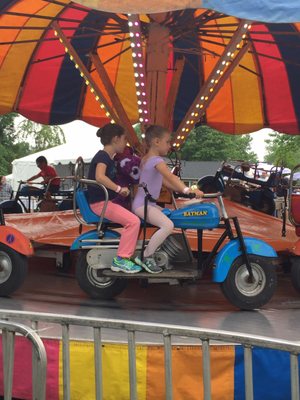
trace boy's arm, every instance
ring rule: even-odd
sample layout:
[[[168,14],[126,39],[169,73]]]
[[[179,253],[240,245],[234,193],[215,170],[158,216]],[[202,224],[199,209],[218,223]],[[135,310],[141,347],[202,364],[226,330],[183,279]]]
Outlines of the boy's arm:
[[[42,175],[39,173],[35,175],[28,179],[27,178],[27,182],[29,182],[36,179],[40,177]]]

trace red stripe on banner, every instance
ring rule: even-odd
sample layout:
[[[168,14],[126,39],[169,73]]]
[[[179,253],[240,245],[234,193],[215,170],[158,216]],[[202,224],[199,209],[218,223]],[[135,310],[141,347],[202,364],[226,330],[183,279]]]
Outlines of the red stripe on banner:
[[[13,379],[13,397],[18,399],[31,400],[32,398],[32,347],[31,342],[23,337],[15,337],[15,355]],[[43,342],[46,349],[47,357],[47,378],[46,399],[59,400],[59,340],[51,339],[43,339]],[[3,395],[3,374],[2,335],[0,338],[0,394]]]
[[[270,127],[281,132],[284,126],[285,133],[298,131],[298,124],[294,109],[288,76],[284,63],[276,60],[258,55],[257,57],[262,73],[264,89],[264,93],[266,106],[266,117]],[[258,53],[277,58],[281,58],[281,54],[276,44],[269,44],[253,41],[254,50]],[[271,34],[267,34],[269,31],[266,25],[255,25],[255,31],[266,32],[266,34],[262,35],[249,33],[252,39],[262,39],[274,42],[275,40]]]
[[[64,57],[50,58],[64,54],[64,47],[58,40],[42,41],[34,57],[33,61],[48,59],[46,61],[42,61],[31,65],[28,72],[25,80],[21,99],[19,103],[18,112],[30,119],[41,123],[48,124],[50,119],[50,114],[57,80]],[[87,12],[74,9],[68,9],[59,16],[77,20],[82,20],[87,14]],[[69,22],[60,22],[60,28],[75,28],[64,32],[67,37],[73,37],[79,23]],[[49,30],[45,36],[46,40],[56,38],[53,30]]]

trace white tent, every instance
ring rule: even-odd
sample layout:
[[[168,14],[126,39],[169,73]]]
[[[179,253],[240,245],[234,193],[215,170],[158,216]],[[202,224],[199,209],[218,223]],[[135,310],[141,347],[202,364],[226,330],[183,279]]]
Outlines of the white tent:
[[[95,153],[102,148],[99,138],[93,137],[84,142],[72,142],[61,145],[36,153],[27,156],[19,159],[15,159],[12,163],[13,167],[12,175],[13,175],[11,184],[12,184],[14,190],[16,190],[18,186],[18,181],[22,180],[24,181],[39,172],[35,162],[36,158],[42,155],[46,157],[49,165],[67,165],[71,163],[73,164],[80,155],[86,163],[90,162]],[[59,170],[57,174],[60,174]]]

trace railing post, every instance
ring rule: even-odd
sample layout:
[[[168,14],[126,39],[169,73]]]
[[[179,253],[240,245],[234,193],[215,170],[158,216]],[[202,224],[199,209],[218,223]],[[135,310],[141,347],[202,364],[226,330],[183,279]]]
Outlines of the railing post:
[[[298,356],[299,355],[290,353],[290,363],[291,383],[291,399],[294,400],[299,400],[299,371]]]
[[[203,376],[204,396],[204,400],[211,400],[211,383],[210,362],[210,353],[209,340],[202,340],[202,354],[203,372]]]
[[[94,351],[95,373],[95,380],[96,396],[96,400],[102,400],[103,398],[103,385],[102,364],[102,349],[101,332],[101,328],[94,328]]]
[[[36,348],[32,347],[32,397],[33,399],[37,399],[37,392],[36,394],[37,386],[37,375],[38,371],[37,360],[35,349]],[[31,321],[31,326],[34,332],[35,331],[36,332],[38,328],[38,322],[36,321]]]
[[[2,333],[2,337],[3,343],[2,341],[3,351],[3,367],[4,383],[3,381],[4,387],[4,400],[11,400],[12,396],[13,378],[14,355],[14,333],[7,330],[8,329],[3,329]]]
[[[166,400],[171,400],[173,399],[173,395],[172,374],[172,351],[171,340],[171,336],[168,332],[164,332],[163,334],[164,348],[164,355],[165,377],[165,382],[166,392],[165,390],[166,396]]]
[[[133,331],[128,331],[128,346],[129,366],[130,390],[130,400],[137,400],[137,388],[136,369],[136,359],[135,338],[135,332]]]
[[[69,325],[67,324],[63,324],[62,327],[62,332],[63,350],[62,355],[63,361],[62,359],[63,365],[63,399],[66,400],[70,400],[70,359],[69,338]]]
[[[244,358],[245,378],[245,396],[246,400],[253,400],[253,375],[252,354],[252,350],[251,346],[244,346]]]

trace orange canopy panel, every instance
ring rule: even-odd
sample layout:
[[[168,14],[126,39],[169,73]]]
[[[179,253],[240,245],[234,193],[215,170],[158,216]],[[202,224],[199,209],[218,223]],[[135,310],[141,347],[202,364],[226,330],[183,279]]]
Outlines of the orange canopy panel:
[[[79,234],[79,224],[71,211],[58,212],[6,215],[6,223],[18,229],[31,240],[36,243],[69,247]],[[224,201],[229,216],[237,216],[239,220],[244,236],[252,236],[264,240],[274,247],[278,252],[289,252],[295,245],[298,239],[295,233],[295,228],[291,225],[287,223],[287,233],[285,239],[281,235],[282,220],[249,209],[236,203],[231,202],[225,199]],[[211,251],[214,245],[221,234],[221,230],[217,229],[212,231],[204,231],[204,251]],[[195,231],[188,231],[188,237],[193,250],[197,250],[197,239]]]

